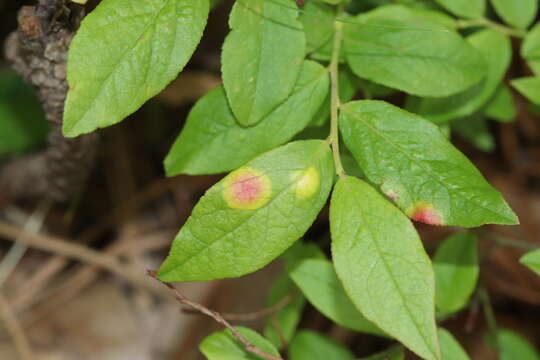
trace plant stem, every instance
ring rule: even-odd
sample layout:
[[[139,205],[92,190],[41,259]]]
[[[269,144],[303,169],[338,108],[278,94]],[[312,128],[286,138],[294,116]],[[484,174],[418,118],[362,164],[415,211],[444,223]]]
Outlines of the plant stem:
[[[499,246],[511,247],[528,251],[532,251],[540,248],[538,245],[524,241],[510,238],[502,236],[492,232],[486,231],[478,231],[478,233],[487,239]]]
[[[489,331],[493,337],[492,339],[494,343],[496,348],[499,349],[498,338],[498,329],[496,320],[493,308],[491,302],[489,294],[487,290],[483,288],[480,288],[478,294],[480,300],[483,306],[484,315]]]
[[[329,138],[329,143],[331,144],[336,171],[339,177],[345,175],[345,172],[341,161],[339,147],[338,110],[340,106],[339,89],[339,81],[338,77],[339,71],[339,62],[343,30],[343,24],[338,21],[334,21],[334,30],[333,47],[331,61],[329,68],[330,68],[331,85],[331,110],[330,114],[331,120],[331,126]],[[341,13],[344,7],[340,6],[337,10]]]
[[[488,27],[506,35],[521,38],[525,37],[526,33],[525,31],[508,27],[495,22],[489,19],[485,18],[478,18],[480,19],[465,20],[461,20],[457,22],[458,28],[466,28],[480,26]]]

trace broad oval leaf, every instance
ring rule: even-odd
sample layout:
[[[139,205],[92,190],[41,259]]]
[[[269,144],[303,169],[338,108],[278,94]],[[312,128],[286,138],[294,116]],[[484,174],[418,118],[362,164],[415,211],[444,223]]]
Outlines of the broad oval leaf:
[[[438,332],[441,350],[442,360],[469,360],[470,358],[464,350],[459,343],[450,332],[443,328],[439,328]]]
[[[327,200],[334,178],[332,155],[327,143],[319,140],[293,142],[261,155],[227,176],[208,190],[199,202],[173,242],[169,255],[160,268],[158,276],[163,281],[199,281],[240,276],[260,269],[288,248],[306,232]]]
[[[540,276],[540,249],[538,249],[529,252],[522,256],[519,261]]]
[[[474,227],[488,223],[503,224],[517,224],[518,220],[499,192],[492,187],[470,161],[450,143],[438,127],[429,121],[382,101],[355,101],[341,106],[340,127],[345,143],[359,164],[369,181],[376,185],[402,209],[412,219],[434,225]]]
[[[260,154],[282,144],[290,139],[308,125],[319,109],[329,91],[329,79],[327,70],[320,65],[312,61],[305,61],[299,79],[290,97],[275,109],[259,124],[249,127],[239,125],[229,107],[223,87],[212,90],[199,100],[192,109],[183,130],[171,149],[165,160],[165,168],[168,176],[176,175],[181,173],[192,174],[208,174],[225,172],[236,168]]]
[[[64,114],[63,131],[66,136],[75,136],[117,123],[138,109],[144,102],[158,93],[177,76],[191,56],[200,40],[205,26],[209,8],[208,0],[150,0],[139,2],[128,0],[103,0],[83,21],[70,46],[67,69],[67,78],[69,85]]]
[[[515,27],[524,29],[528,27],[533,21],[536,18],[538,10],[538,0],[491,0],[491,1],[496,12],[506,23]]]
[[[540,360],[540,355],[534,347],[523,337],[519,334],[509,329],[499,329],[497,334],[500,351],[500,360]]]
[[[372,19],[365,21],[359,20],[359,24],[347,23],[345,27],[344,47],[348,63],[358,76],[389,87],[395,88],[414,95],[429,97],[440,97],[449,96],[462,91],[479,82],[485,76],[485,66],[481,55],[457,33],[440,26],[426,22],[424,23],[378,19]]]
[[[350,329],[365,333],[384,336],[384,334],[379,328],[369,321],[358,311],[345,292],[330,261],[326,259],[304,259],[288,269],[290,277],[301,290],[311,304],[327,317],[337,324]]]
[[[459,310],[465,306],[476,286],[479,272],[478,261],[478,238],[474,233],[466,232],[459,232],[444,240],[439,246],[435,254],[433,261],[436,279],[436,306],[444,314],[452,313]]]
[[[436,330],[434,300],[435,290],[434,275],[430,260],[425,251],[418,235],[410,220],[368,184],[356,178],[345,176],[338,180],[332,196],[330,208],[330,222],[332,241],[332,254],[337,274],[350,298],[364,316],[424,359],[440,359],[440,354]]]
[[[536,105],[540,105],[540,77],[525,77],[521,78],[512,80],[511,85],[530,101]]]
[[[456,15],[467,18],[479,18],[483,16],[485,11],[486,5],[486,0],[434,0],[449,11]]]
[[[208,360],[265,360],[262,357],[246,351],[245,346],[238,341],[232,334],[230,330],[226,329],[212,334],[207,337],[200,343],[199,348],[202,353],[206,356]],[[248,328],[242,327],[236,327],[234,328],[257,348],[271,355],[278,357],[279,353],[269,341],[256,332]]]
[[[512,56],[512,50],[510,40],[506,35],[494,30],[487,29],[475,33],[467,38],[468,42],[482,54],[487,67],[487,74],[484,80],[463,92],[447,98],[426,98],[421,101],[419,107],[415,112],[436,123],[441,123],[471,115],[487,103],[496,91],[502,80],[510,64]]]
[[[305,37],[301,23],[297,20],[299,12],[294,2],[287,0],[242,0],[236,2],[231,12],[229,22],[231,30],[227,37],[223,46],[222,57],[222,71],[224,86],[232,111],[240,124],[247,126],[256,124],[288,97],[294,86],[299,74],[305,53]]]
[[[344,346],[322,335],[312,331],[303,330],[296,335],[290,345],[289,352],[290,360],[354,360],[355,358],[351,351]]]

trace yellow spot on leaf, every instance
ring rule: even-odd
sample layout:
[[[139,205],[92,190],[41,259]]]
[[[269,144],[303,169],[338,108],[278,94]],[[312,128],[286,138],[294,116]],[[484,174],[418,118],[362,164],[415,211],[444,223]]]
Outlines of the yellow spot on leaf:
[[[320,184],[320,178],[319,173],[313,166],[304,171],[298,171],[294,173],[294,178],[296,183],[296,187],[295,191],[297,198],[307,198],[313,196],[319,188]]]
[[[249,167],[245,167],[232,172],[224,180],[224,184],[223,197],[228,206],[234,209],[251,210],[255,210],[262,207],[270,200],[271,192],[271,182],[268,176],[259,171]]]

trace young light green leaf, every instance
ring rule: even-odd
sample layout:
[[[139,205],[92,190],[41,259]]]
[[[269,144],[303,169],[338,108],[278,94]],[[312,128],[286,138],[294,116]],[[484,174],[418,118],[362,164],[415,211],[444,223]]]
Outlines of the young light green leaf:
[[[288,248],[306,232],[327,200],[334,178],[334,171],[331,152],[326,142],[319,140],[293,142],[261,155],[227,176],[208,190],[199,202],[173,242],[169,255],[159,270],[158,277],[163,281],[199,281],[240,276],[260,269]]]
[[[204,339],[199,346],[200,351],[205,355],[208,360],[263,360],[265,359],[246,351],[245,346],[238,341],[231,333],[229,329],[213,333]],[[273,345],[266,339],[256,332],[248,328],[240,327],[235,327],[241,334],[257,348],[267,353],[275,356],[279,356],[279,353]]]
[[[539,249],[528,252],[520,258],[520,263],[524,264],[526,266],[536,273],[536,274],[540,276],[540,249]]]
[[[231,12],[229,22],[231,30],[227,37],[223,46],[222,57],[222,71],[224,86],[232,111],[241,125],[248,126],[255,125],[288,97],[292,90],[299,75],[305,52],[305,38],[302,25],[297,19],[299,13],[294,2],[287,0],[275,0],[271,1],[261,0],[241,0],[236,2]]]
[[[326,259],[304,259],[288,269],[291,278],[301,290],[311,304],[326,316],[337,324],[350,329],[365,333],[380,335],[384,334],[379,328],[365,318],[355,307],[345,292],[342,285],[339,280],[331,263]]]
[[[382,101],[355,101],[341,106],[340,128],[345,142],[370,182],[380,187],[381,191],[391,198],[412,219],[434,225],[473,227],[488,223],[505,224],[515,224],[519,221],[499,192],[486,182],[482,175],[466,157],[449,142],[439,128],[429,121]]]
[[[318,1],[306,1],[299,19],[302,23],[306,38],[306,54],[312,54],[313,58],[321,60],[329,60],[331,57],[334,33],[334,21],[336,17],[336,8],[327,4],[322,3]]]
[[[485,76],[485,66],[481,55],[457,33],[440,26],[426,22],[422,23],[379,19],[371,19],[357,24],[346,23],[344,44],[347,60],[353,71],[360,77],[419,96],[432,97],[444,97],[460,92],[479,82]]]
[[[289,352],[290,360],[354,360],[355,358],[351,351],[344,346],[322,335],[312,331],[304,330],[298,333],[290,344]]]
[[[486,5],[486,0],[434,0],[439,4],[446,9],[456,15],[467,18],[479,18],[483,16],[485,11]]]
[[[301,294],[299,290],[286,272],[282,272],[269,289],[267,300],[267,306],[270,307],[274,306],[285,299],[290,298],[289,302],[268,318],[266,326],[264,330],[264,335],[276,348],[280,349],[286,344],[290,343],[294,335],[306,302],[305,297]]]
[[[538,9],[538,0],[491,0],[491,1],[496,12],[506,23],[515,27],[524,29],[528,27],[533,21],[536,18]]]
[[[499,360],[540,360],[540,355],[529,342],[516,332],[506,329],[499,329],[498,334],[498,342],[500,354]]]
[[[416,231],[409,219],[369,185],[356,178],[346,176],[339,179],[333,192],[330,208],[330,222],[332,241],[332,254],[337,274],[350,298],[364,316],[424,359],[441,359],[436,331],[434,298],[435,294],[435,286],[433,268]]]
[[[540,77],[526,77],[512,80],[511,85],[516,89],[529,100],[536,105],[540,105]]]
[[[459,343],[450,332],[443,328],[439,328],[438,332],[441,350],[442,360],[469,360],[470,358],[464,350]]]
[[[475,289],[478,278],[479,271],[478,262],[478,238],[474,233],[466,232],[459,232],[447,238],[442,244],[441,242],[433,259],[436,281],[436,306],[443,314],[449,314],[458,311],[466,305],[470,296]]]
[[[119,122],[139,108],[144,102],[158,93],[177,76],[191,56],[200,40],[205,26],[209,9],[208,0],[150,0],[135,3],[131,0],[104,0],[83,21],[71,44],[68,58],[67,79],[70,87],[66,99],[63,127],[64,134],[71,137],[90,132]]]
[[[511,122],[515,120],[517,116],[517,111],[515,101],[513,97],[512,93],[509,87],[505,84],[501,84],[495,94],[485,108],[484,111],[485,116],[496,120],[500,122]]]
[[[488,127],[487,120],[481,113],[477,113],[470,116],[452,121],[451,127],[454,132],[480,150],[486,152],[492,152],[495,148],[495,140],[493,135]]]
[[[494,94],[501,82],[510,64],[512,56],[512,50],[510,40],[506,35],[494,30],[486,29],[475,33],[467,38],[468,42],[481,53],[485,61],[487,72],[486,78],[484,80],[461,93],[445,98],[423,98],[415,112],[424,117],[436,123],[443,123],[455,119],[470,116],[487,103]]]
[[[405,353],[404,348],[400,345],[395,345],[383,351],[367,357],[362,358],[359,360],[404,360],[405,358]]]
[[[233,115],[228,104],[223,87],[212,90],[197,102],[191,111],[183,130],[171,149],[165,160],[165,168],[168,176],[176,175],[180,173],[193,174],[208,174],[225,172],[237,168],[254,157],[278,146],[289,140],[306,126],[316,114],[327,95],[329,88],[329,81],[327,70],[320,65],[312,61],[305,61],[297,83],[290,97],[276,108],[259,124],[249,127],[244,127],[238,124]]]

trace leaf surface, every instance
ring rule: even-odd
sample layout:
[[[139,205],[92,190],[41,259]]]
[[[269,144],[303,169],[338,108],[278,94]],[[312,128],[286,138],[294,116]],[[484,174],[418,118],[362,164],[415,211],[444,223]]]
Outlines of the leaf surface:
[[[529,341],[519,334],[509,329],[499,329],[498,334],[498,343],[500,347],[500,360],[513,360],[517,359],[522,360],[540,360],[540,355],[535,348],[531,345]]]
[[[538,9],[538,0],[491,0],[496,13],[508,24],[515,27],[524,29],[528,27],[533,21],[536,18]]]
[[[367,357],[362,358],[359,360],[404,360],[405,358],[405,353],[404,348],[400,345],[395,345],[381,352],[372,355]]]
[[[540,249],[539,249],[528,252],[520,258],[520,263],[524,264],[538,275],[540,276]]]
[[[467,18],[479,18],[483,16],[485,11],[486,5],[486,0],[434,0],[439,4],[445,8],[449,11],[456,15]]]
[[[515,120],[517,116],[517,111],[516,104],[511,91],[509,87],[505,84],[501,84],[493,97],[490,101],[486,106],[484,113],[488,118],[494,119],[500,122],[511,122]]]
[[[517,224],[518,220],[499,192],[486,182],[482,175],[466,157],[450,143],[438,127],[429,121],[382,101],[352,101],[341,107],[340,127],[344,141],[370,182],[377,186],[388,196],[412,219],[434,225],[474,227],[488,223],[505,224]]]
[[[227,35],[222,52],[222,71],[224,86],[232,111],[240,124],[246,126],[255,125],[286,99],[293,89],[299,74],[305,53],[305,37],[301,23],[297,20],[299,12],[294,2],[287,0],[253,0],[245,1],[237,1],[230,14],[229,23],[232,31]]]
[[[435,320],[435,285],[433,269],[417,233],[409,219],[373,188],[366,183],[356,178],[345,176],[338,180],[332,196],[330,208],[330,222],[332,242],[332,254],[337,274],[350,298],[364,316],[424,359],[440,359]]]
[[[536,105],[540,105],[540,77],[526,77],[512,80],[511,85],[516,89],[530,101]]]
[[[438,333],[440,342],[442,358],[444,360],[471,360],[467,354],[464,350],[459,343],[450,332],[443,328],[439,328]]]
[[[200,351],[206,356],[208,360],[264,360],[264,358],[246,351],[244,346],[231,334],[230,330],[224,330],[213,333],[204,339],[199,346]],[[267,353],[275,356],[279,356],[279,352],[275,348],[269,341],[256,332],[248,328],[242,327],[235,327],[241,334],[257,348]]]
[[[302,330],[294,338],[290,345],[289,352],[290,360],[354,360],[355,358],[351,351],[344,346],[322,335],[312,331],[306,330]]]
[[[294,142],[263,154],[231,173],[209,189],[199,202],[173,242],[169,255],[159,270],[158,277],[163,281],[204,281],[214,279],[240,276],[260,269],[288,248],[306,232],[327,200],[333,182],[334,172],[331,152],[326,142],[318,140]]]
[[[72,137],[117,123],[138,109],[144,102],[158,93],[177,76],[190,58],[201,38],[209,10],[208,0],[149,0],[141,2],[135,2],[131,0],[104,0],[90,14],[85,17],[70,46],[67,69],[67,78],[69,85],[64,114],[63,131],[66,136]]]
[[[181,173],[190,174],[209,174],[225,172],[237,168],[261,153],[272,149],[289,140],[307,125],[319,110],[329,90],[329,79],[327,71],[320,65],[312,61],[305,61],[300,76],[291,96],[270,113],[263,121],[256,125],[249,127],[244,127],[238,124],[228,104],[224,89],[220,87],[211,91],[198,101],[189,114],[186,124],[180,135],[175,142],[165,160],[165,168],[168,176],[176,175]]]

